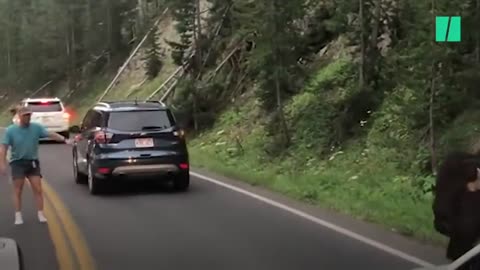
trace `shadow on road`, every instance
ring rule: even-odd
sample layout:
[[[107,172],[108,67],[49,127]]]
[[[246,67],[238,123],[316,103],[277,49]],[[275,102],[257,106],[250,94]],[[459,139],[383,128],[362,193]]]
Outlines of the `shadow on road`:
[[[172,184],[168,182],[159,182],[149,181],[141,182],[137,181],[125,182],[122,181],[108,186],[107,191],[100,196],[105,197],[122,197],[127,196],[150,195],[156,194],[169,195],[177,195],[187,194],[195,191],[191,185],[188,191],[179,192],[174,189]]]

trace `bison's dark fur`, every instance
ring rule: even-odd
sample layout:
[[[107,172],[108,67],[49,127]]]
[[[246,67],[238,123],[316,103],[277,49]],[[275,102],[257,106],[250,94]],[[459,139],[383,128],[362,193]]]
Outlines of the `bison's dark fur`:
[[[439,232],[450,238],[447,250],[447,258],[454,260],[461,256],[473,247],[480,238],[480,191],[472,192],[467,189],[467,183],[477,180],[477,168],[480,168],[480,156],[467,153],[458,152],[449,154],[444,162],[440,167],[438,171],[435,190],[435,197],[433,205],[435,229]]]

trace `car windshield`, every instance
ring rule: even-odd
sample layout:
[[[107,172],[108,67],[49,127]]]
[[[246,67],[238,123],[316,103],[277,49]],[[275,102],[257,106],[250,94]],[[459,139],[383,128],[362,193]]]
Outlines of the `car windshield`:
[[[108,127],[113,129],[125,131],[136,131],[145,130],[164,129],[172,127],[173,121],[166,110],[154,110],[149,111],[131,111],[111,112],[109,118],[108,123]]]
[[[49,101],[47,102],[30,102],[26,105],[34,112],[58,112],[62,111],[62,107],[60,102],[58,101]]]

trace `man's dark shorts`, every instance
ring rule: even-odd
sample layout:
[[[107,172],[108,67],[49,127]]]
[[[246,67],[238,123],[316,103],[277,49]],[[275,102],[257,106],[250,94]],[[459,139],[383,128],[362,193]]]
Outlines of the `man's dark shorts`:
[[[23,179],[30,176],[38,176],[42,177],[40,168],[40,164],[38,160],[17,160],[10,163],[12,179]]]

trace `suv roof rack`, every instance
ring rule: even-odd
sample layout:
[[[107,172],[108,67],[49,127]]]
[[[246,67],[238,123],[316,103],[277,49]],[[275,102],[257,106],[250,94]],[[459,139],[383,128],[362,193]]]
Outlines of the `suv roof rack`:
[[[40,97],[34,98],[30,97],[28,98],[24,98],[23,101],[28,101],[26,102],[31,101],[60,101],[62,100],[57,97]]]
[[[106,107],[110,108],[111,107],[110,104],[109,104],[105,102],[99,102],[95,105],[97,106]]]
[[[146,100],[142,102],[149,103],[155,103],[159,104],[163,106],[166,106],[165,103],[161,102],[163,101],[155,100]]]
[[[151,109],[160,108],[164,109],[168,107],[162,102],[153,100],[149,101],[128,100],[124,100],[122,101],[111,101],[97,102],[95,106],[94,105],[94,109],[101,110],[121,110],[127,107],[132,108],[138,107],[139,108]]]

